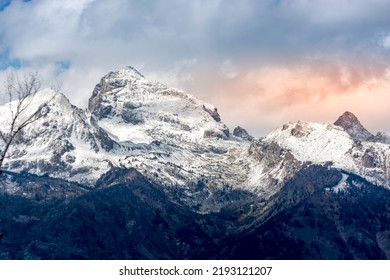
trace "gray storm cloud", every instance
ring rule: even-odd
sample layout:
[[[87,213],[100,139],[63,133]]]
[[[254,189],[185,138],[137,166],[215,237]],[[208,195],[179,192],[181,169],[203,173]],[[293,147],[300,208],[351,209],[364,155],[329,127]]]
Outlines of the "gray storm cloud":
[[[20,61],[19,71],[38,71],[49,84],[54,78],[62,81],[65,92],[76,105],[85,106],[93,87],[106,72],[128,65],[135,66],[146,75],[191,92],[212,102],[226,114],[232,114],[226,119],[234,119],[250,126],[255,133],[260,133],[275,125],[271,120],[262,123],[261,112],[267,108],[275,108],[275,123],[281,121],[281,116],[291,117],[303,102],[317,99],[321,92],[313,86],[301,87],[300,91],[289,91],[300,98],[291,98],[285,87],[266,84],[264,69],[273,69],[275,74],[288,72],[287,77],[301,74],[291,74],[301,65],[309,69],[319,69],[319,74],[313,76],[340,82],[340,87],[346,86],[345,94],[354,94],[348,89],[357,88],[347,84],[354,83],[360,85],[362,80],[388,79],[387,74],[390,57],[389,37],[390,31],[390,2],[382,0],[321,0],[317,1],[289,0],[242,1],[204,0],[181,1],[177,0],[137,1],[118,0],[114,1],[100,0],[55,1],[51,0],[14,1],[0,12],[0,49],[4,61]],[[257,100],[258,107],[248,110],[244,116],[231,106],[229,100]],[[15,64],[9,63],[0,73],[0,77]],[[216,81],[231,87],[215,86]],[[348,83],[342,84],[342,74],[347,79]],[[254,73],[264,76],[256,79]],[[251,123],[255,118],[258,124]],[[341,77],[329,77],[336,74]],[[291,113],[285,113],[290,107]]]

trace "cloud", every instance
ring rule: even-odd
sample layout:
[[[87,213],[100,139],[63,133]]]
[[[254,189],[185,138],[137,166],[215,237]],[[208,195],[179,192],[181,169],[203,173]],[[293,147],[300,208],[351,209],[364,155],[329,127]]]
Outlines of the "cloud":
[[[382,35],[379,41],[379,45],[386,49],[390,50],[390,34],[387,34],[383,36]]]
[[[15,1],[4,11],[0,20],[3,34],[2,39],[12,51],[13,55],[18,57],[27,61],[46,58],[49,59],[63,55],[67,55],[73,49],[72,44],[78,45],[78,30],[80,18],[82,13],[90,1],[70,1],[62,2],[45,0],[43,1],[35,1],[27,2]]]
[[[390,2],[383,0],[320,0],[316,1],[294,0],[237,1],[221,0],[179,0],[131,1],[79,0],[61,1],[39,0],[26,2],[14,0],[0,11],[0,51],[7,54],[0,57],[1,72],[14,66],[11,62],[19,62],[20,72],[38,70],[48,85],[57,79],[63,82],[64,91],[76,105],[85,107],[95,85],[106,72],[130,65],[140,68],[145,76],[185,90],[218,106],[231,124],[241,119],[256,131],[266,130],[276,122],[300,113],[298,109],[334,98],[351,98],[371,83],[384,85],[386,68],[390,61],[390,44],[388,39],[390,20],[387,13],[390,9]],[[326,109],[319,109],[312,114],[325,116]]]
[[[12,50],[12,54],[28,62],[32,60],[56,59],[91,60],[96,55],[100,55],[99,59],[104,60],[106,56],[115,61],[120,56],[133,58],[140,57],[153,67],[163,64],[173,64],[188,57],[203,57],[219,60],[229,57],[233,59],[244,57],[259,59],[267,58],[270,54],[284,58],[304,54],[314,47],[318,51],[343,46],[348,48],[348,37],[356,44],[372,31],[358,28],[364,21],[358,10],[370,15],[364,1],[359,1],[349,7],[345,1],[319,1],[315,4],[305,1],[279,1],[280,5],[273,5],[273,1],[168,1],[155,1],[151,2],[135,1],[103,1],[99,0],[69,1],[64,2],[41,0],[26,3],[15,1],[4,11],[1,18],[3,38]],[[332,24],[335,18],[348,19],[357,26]],[[389,23],[384,16],[380,18],[381,12],[366,17],[375,22],[380,20]],[[381,11],[384,5],[380,0],[369,5]],[[336,26],[338,29],[330,29],[329,25]],[[340,16],[330,16],[336,13]]]
[[[178,61],[169,71],[159,72],[149,72],[146,79],[157,81],[171,86],[180,87],[186,84],[194,84],[194,80],[193,73],[197,66],[197,61],[196,58],[186,59]]]
[[[221,75],[226,77],[230,79],[235,78],[238,74],[238,72],[236,70],[234,65],[233,64],[231,59],[225,59],[222,64],[220,69],[220,73]]]
[[[178,61],[191,57],[219,63],[227,57],[235,61],[245,59],[258,63],[278,60],[299,59],[309,54],[313,55],[319,52],[344,51],[352,46],[363,48],[376,30],[389,24],[390,20],[383,11],[387,6],[385,1],[371,1],[368,6],[367,1],[340,1],[278,1],[279,5],[270,0],[262,1],[224,1],[220,0],[208,1],[155,1],[149,2],[120,0],[116,1],[90,0],[61,2],[57,1],[40,0],[28,2],[15,1],[3,11],[0,21],[2,28],[3,39],[11,50],[11,54],[29,64],[45,63],[49,60],[71,60],[72,64],[83,63],[106,65],[110,62],[115,64],[126,59],[134,63],[141,63],[152,69],[172,67]]]
[[[218,69],[210,67],[208,71],[198,71],[194,76],[194,80],[200,83],[188,87],[188,91],[194,93],[202,99],[217,106],[223,120],[231,129],[238,125],[243,126],[256,136],[264,135],[273,129],[287,122],[300,120],[325,122],[334,122],[337,117],[347,110],[351,111],[360,116],[373,132],[390,129],[386,120],[390,115],[386,105],[390,100],[390,68],[383,68],[379,64],[377,68],[369,69],[359,64],[331,63],[320,60],[316,61],[311,60],[304,63],[285,65],[275,65],[241,69],[238,75],[232,78],[221,75],[216,76],[211,74]]]

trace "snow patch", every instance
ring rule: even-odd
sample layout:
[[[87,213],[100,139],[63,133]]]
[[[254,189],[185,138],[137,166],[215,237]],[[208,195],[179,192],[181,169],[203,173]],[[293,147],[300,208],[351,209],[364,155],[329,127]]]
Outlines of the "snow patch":
[[[331,188],[329,188],[329,190],[333,190],[335,192],[343,191],[348,188],[349,185],[348,184],[347,179],[350,177],[346,174],[342,173],[342,178],[337,185]]]

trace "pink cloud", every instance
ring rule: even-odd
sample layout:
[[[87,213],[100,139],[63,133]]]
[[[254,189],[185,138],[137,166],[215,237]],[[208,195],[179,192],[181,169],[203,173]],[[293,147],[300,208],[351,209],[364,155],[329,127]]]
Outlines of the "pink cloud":
[[[389,131],[390,127],[387,121],[390,115],[386,104],[390,104],[390,70],[365,66],[318,63],[306,63],[306,64],[283,66],[267,66],[240,72],[233,78],[227,78],[217,74],[214,70],[198,71],[194,76],[196,83],[188,90],[197,96],[217,106],[224,121],[232,128],[237,125],[245,125],[249,131],[258,136],[263,135],[286,122],[299,120],[326,122],[332,122],[347,109],[354,112],[374,133],[379,130],[384,131]]]

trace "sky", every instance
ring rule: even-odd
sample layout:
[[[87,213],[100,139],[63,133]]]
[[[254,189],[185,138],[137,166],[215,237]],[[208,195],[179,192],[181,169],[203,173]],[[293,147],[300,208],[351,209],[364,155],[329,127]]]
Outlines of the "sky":
[[[0,82],[10,70],[19,73],[38,72],[45,87],[60,82],[63,91],[75,105],[85,108],[95,86],[106,73],[127,66],[132,66],[139,70],[147,79],[156,80],[185,91],[217,107],[222,119],[231,130],[239,124],[255,136],[263,136],[285,123],[298,121],[334,122],[344,111],[352,111],[370,132],[385,131],[390,132],[390,0],[252,0],[157,0],[151,1],[133,0],[0,0]]]

